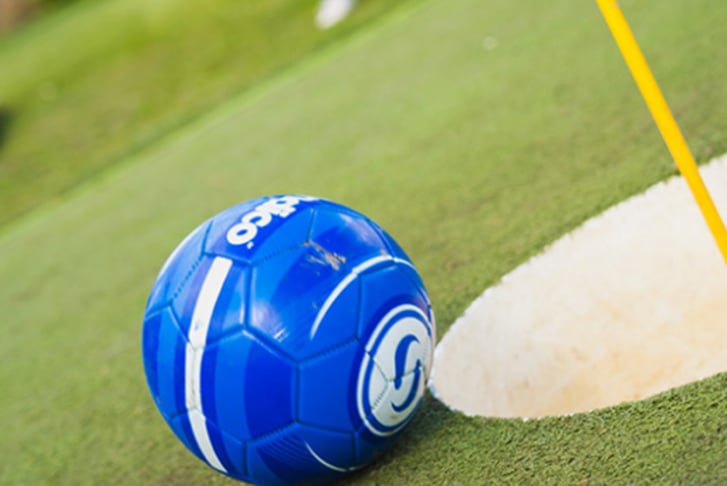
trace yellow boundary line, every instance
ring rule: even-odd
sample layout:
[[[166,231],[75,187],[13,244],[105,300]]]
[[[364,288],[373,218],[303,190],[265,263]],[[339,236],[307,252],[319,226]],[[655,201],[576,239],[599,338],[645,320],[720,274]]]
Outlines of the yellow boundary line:
[[[659,87],[618,4],[616,0],[597,0],[598,5],[635,81],[668,148],[674,161],[689,187],[702,213],[724,259],[727,263],[727,230],[701,177],[694,159]]]

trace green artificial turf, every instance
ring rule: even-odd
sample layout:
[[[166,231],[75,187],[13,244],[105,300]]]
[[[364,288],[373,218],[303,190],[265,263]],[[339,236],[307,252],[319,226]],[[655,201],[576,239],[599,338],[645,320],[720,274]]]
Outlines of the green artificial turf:
[[[0,428],[0,484],[225,484],[229,481],[192,457],[167,429],[146,390],[140,355],[140,324],[147,293],[167,253],[199,222],[235,202],[268,193],[309,193],[331,198],[357,208],[382,224],[410,254],[426,281],[438,316],[438,337],[482,290],[551,241],[607,207],[674,173],[674,169],[593,2],[429,0],[398,11],[332,50],[327,51],[134,156],[54,202],[4,228],[0,236],[0,300],[6,337],[0,341]],[[377,463],[351,478],[358,484],[609,484],[638,483],[724,484],[727,480],[727,375],[723,374],[647,400],[587,414],[531,421],[471,418],[450,411],[431,398],[398,443]],[[727,85],[725,78],[727,4],[698,0],[635,2],[621,2],[700,162],[727,148]]]
[[[588,484],[727,484],[727,373],[644,401],[574,416],[525,421],[521,420],[470,418],[452,413],[436,400],[430,399],[425,410],[405,433],[401,441],[377,463],[359,476],[362,484],[517,484],[583,485]]]
[[[344,25],[328,31],[318,31],[313,22],[317,1],[268,0],[263,2],[176,0],[106,0],[82,2],[52,15],[10,37],[0,39],[0,114],[5,114],[6,124],[0,119],[0,226],[66,191],[82,180],[91,178],[100,170],[129,156],[234,95],[289,67],[301,58],[348,34],[388,9],[386,0],[367,0]]]

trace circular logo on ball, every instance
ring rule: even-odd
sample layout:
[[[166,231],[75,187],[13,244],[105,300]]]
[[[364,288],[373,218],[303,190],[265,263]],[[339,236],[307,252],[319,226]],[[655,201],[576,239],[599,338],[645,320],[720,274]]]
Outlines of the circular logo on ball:
[[[392,309],[378,322],[366,344],[366,349],[357,380],[357,406],[360,417],[370,431],[376,435],[383,436],[392,435],[401,429],[411,417],[424,393],[427,377],[429,372],[432,346],[431,325],[427,315],[417,306],[410,304],[403,304]]]

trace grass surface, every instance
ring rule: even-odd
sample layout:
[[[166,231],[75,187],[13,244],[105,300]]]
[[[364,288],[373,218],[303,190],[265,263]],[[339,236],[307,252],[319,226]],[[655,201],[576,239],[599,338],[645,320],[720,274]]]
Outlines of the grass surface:
[[[312,24],[317,0],[248,2],[226,0],[209,3],[191,0],[106,0],[80,3],[47,18],[0,43],[0,225],[54,197],[110,165],[138,151],[232,96],[267,78],[310,53],[346,35],[386,10],[385,0],[368,0],[345,25],[322,33]],[[10,116],[3,124],[2,112]]]
[[[235,202],[268,193],[301,192],[335,199],[366,213],[391,232],[413,258],[428,285],[437,312],[440,338],[469,302],[506,272],[591,216],[675,171],[595,6],[589,2],[429,0],[414,8],[401,10],[344,45],[240,99],[80,187],[53,204],[7,227],[0,235],[0,297],[6,339],[1,340],[0,395],[0,484],[225,484],[229,481],[194,459],[172,435],[158,415],[146,389],[139,350],[140,323],[147,292],[163,260],[180,239],[201,220]],[[727,457],[727,374],[646,400],[589,414],[532,421],[470,418],[451,412],[432,399],[401,439],[380,461],[353,478],[360,484],[588,484],[652,483],[725,484]],[[727,149],[727,86],[724,59],[727,55],[727,4],[698,0],[621,2],[699,160]]]

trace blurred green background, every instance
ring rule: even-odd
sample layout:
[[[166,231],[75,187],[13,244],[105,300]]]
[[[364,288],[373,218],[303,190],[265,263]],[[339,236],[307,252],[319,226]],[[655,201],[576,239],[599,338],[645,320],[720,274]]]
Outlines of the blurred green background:
[[[386,0],[367,0],[342,27],[329,31],[318,31],[312,21],[317,1],[272,0],[264,2],[217,1],[209,4],[191,0],[89,0],[72,2],[69,8],[52,11],[0,40],[0,109],[5,115],[4,143],[0,152],[0,225],[65,191],[117,161],[126,158],[235,95],[281,72],[307,55],[352,32],[386,10]],[[63,0],[48,0],[55,4]]]

